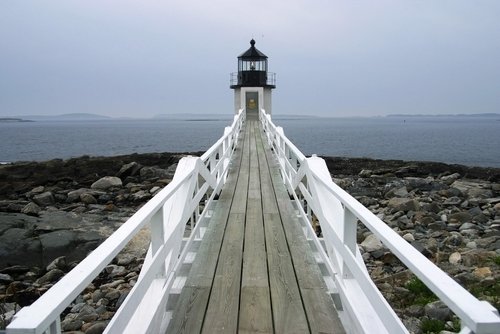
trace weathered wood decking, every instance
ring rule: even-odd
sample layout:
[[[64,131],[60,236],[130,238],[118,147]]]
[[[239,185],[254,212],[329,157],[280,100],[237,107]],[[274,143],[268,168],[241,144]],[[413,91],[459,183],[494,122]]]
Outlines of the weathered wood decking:
[[[249,115],[242,136],[235,153],[226,183],[221,193],[213,215],[179,298],[167,331],[171,333],[338,333],[344,332],[320,272],[300,226],[286,190],[280,179],[278,166],[274,162],[267,144],[262,138],[257,119]]]

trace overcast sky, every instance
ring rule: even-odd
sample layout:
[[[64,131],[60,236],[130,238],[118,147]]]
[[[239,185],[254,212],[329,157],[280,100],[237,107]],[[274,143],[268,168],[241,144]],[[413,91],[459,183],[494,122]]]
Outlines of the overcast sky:
[[[277,86],[273,93],[273,113],[335,116],[371,116],[391,114],[436,114],[500,112],[500,1],[496,0],[368,0],[303,0],[275,1],[271,0],[235,1],[230,0],[134,1],[126,0],[38,1],[6,0],[0,2],[0,116],[37,114],[94,113],[111,116],[145,117],[165,113],[233,113],[233,93],[229,86],[229,73],[237,70],[237,56],[249,48],[250,38],[255,38],[257,48],[268,56],[270,71],[277,73]]]

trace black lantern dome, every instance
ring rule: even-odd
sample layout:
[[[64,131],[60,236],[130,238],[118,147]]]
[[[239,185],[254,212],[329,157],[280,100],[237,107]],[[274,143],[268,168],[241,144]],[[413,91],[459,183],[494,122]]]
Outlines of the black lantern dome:
[[[239,56],[238,57],[238,73],[231,73],[231,88],[246,87],[264,87],[275,88],[275,73],[268,72],[267,56],[260,51],[255,46],[255,40],[250,40],[251,47]]]

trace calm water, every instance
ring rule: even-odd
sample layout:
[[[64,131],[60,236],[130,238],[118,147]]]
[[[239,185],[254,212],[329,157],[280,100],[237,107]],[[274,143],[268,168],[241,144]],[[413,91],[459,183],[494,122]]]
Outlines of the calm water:
[[[479,166],[500,167],[500,119],[492,118],[443,117],[434,118],[341,118],[276,119],[276,123],[284,128],[286,134],[305,155],[317,154],[334,156],[433,161]],[[229,120],[192,121],[172,120],[118,120],[69,122],[63,121],[44,121],[29,123],[0,123],[0,162],[9,162],[23,160],[44,160],[56,158],[66,158],[84,155],[107,156],[133,153],[202,151],[207,149],[222,135],[224,127],[230,124]]]

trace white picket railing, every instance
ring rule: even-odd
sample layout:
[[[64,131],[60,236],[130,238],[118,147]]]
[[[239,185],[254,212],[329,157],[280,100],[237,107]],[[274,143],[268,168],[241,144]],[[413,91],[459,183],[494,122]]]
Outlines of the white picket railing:
[[[279,163],[281,174],[290,194],[294,197],[296,206],[299,211],[307,237],[313,240],[335,283],[347,321],[343,321],[349,332],[362,333],[409,333],[370,278],[356,242],[356,233],[358,220],[381,240],[383,244],[447,305],[461,320],[462,329],[461,334],[469,333],[486,334],[500,333],[500,317],[495,308],[485,301],[478,300],[408,243],[380,219],[350,195],[333,182],[324,160],[315,156],[306,158],[285,135],[282,128],[276,126],[265,111],[261,110],[259,117],[268,141]],[[323,235],[324,245],[316,236],[311,223],[313,212],[319,221]]]
[[[215,196],[219,193],[225,181],[230,160],[240,134],[245,118],[245,113],[242,109],[235,117],[231,126],[225,128],[224,134],[202,157],[185,157],[180,160],[172,182],[163,189],[140,209],[96,249],[35,302],[31,305],[20,310],[7,328],[7,334],[28,333],[60,333],[60,315],[70,304],[116,256],[141,229],[149,224],[151,231],[151,244],[137,282],[107,327],[105,333],[152,333],[159,332],[161,327],[169,291],[175,277],[175,273],[185,256],[190,243],[199,232],[199,222],[204,220]],[[182,249],[183,233],[188,222],[193,223],[191,236]]]

